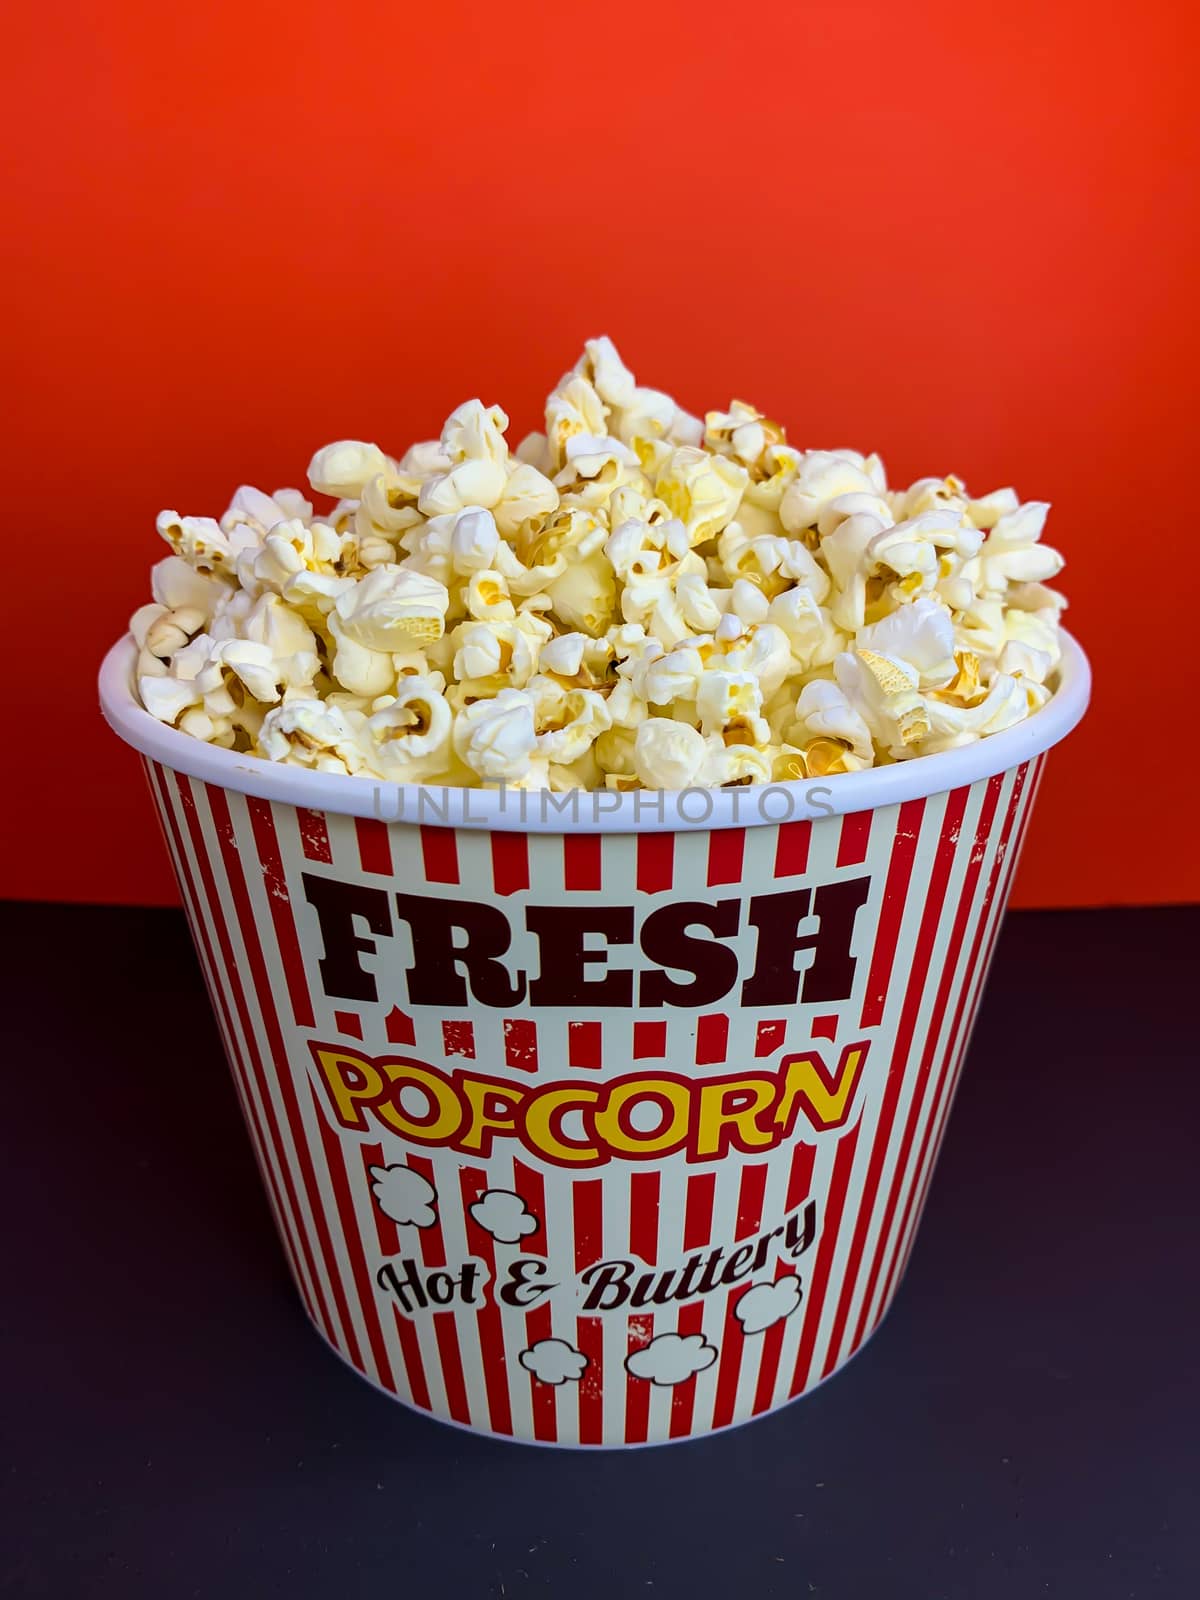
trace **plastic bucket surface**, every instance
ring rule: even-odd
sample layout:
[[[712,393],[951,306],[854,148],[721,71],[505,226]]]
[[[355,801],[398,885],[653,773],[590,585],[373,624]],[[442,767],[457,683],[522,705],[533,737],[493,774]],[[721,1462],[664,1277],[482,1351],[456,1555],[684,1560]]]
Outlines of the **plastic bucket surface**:
[[[133,699],[131,641],[111,651],[100,678],[103,710],[116,731],[142,753],[263,1180],[303,1305],[320,1334],[364,1377],[395,1397],[441,1419],[504,1437],[562,1445],[632,1445],[692,1437],[759,1416],[804,1393],[846,1363],[886,1313],[908,1258],[1046,751],[1076,724],[1088,701],[1087,662],[1068,638],[1059,692],[1028,722],[962,751],[814,784],[777,785],[765,814],[750,790],[712,794],[709,815],[620,805],[564,824],[475,791],[402,792],[382,784],[284,769],[203,745],[156,722]]]

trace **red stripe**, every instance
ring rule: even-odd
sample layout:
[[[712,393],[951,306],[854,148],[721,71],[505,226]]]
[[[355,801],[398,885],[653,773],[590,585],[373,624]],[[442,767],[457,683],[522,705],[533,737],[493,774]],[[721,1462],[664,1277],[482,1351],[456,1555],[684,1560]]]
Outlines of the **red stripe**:
[[[883,1014],[896,950],[896,943],[903,917],[917,841],[925,805],[925,800],[913,800],[904,804],[900,809],[869,975],[861,1022],[863,1029],[878,1026]]]
[[[652,1171],[636,1171],[630,1174],[630,1249],[648,1263],[656,1263],[658,1254],[658,1222],[660,1183],[659,1173]]]
[[[286,1154],[256,1035],[251,1024],[246,986],[243,982],[240,965],[235,959],[213,875],[207,844],[199,818],[190,781],[181,774],[175,774],[176,785],[199,868],[205,896],[217,935],[224,971],[228,978],[241,1024],[247,1054],[258,1090],[264,1120],[300,1248],[317,1303],[320,1322],[329,1341],[338,1344],[324,1288],[317,1272],[308,1230],[304,1222],[293,1182],[291,1160]]]
[[[569,891],[599,891],[602,886],[601,857],[602,839],[599,834],[563,835],[563,874],[564,888]]]
[[[666,1054],[667,1025],[665,1021],[653,1021],[649,1022],[634,1022],[633,1027],[633,1048],[632,1052],[634,1059],[661,1058]]]
[[[274,992],[261,947],[260,931],[251,905],[246,874],[234,830],[226,792],[218,788],[205,786],[205,792],[233,897],[251,977],[275,1067],[275,1079],[283,1104],[315,1231],[345,1339],[345,1351],[359,1368],[364,1364],[353,1324],[314,1164],[314,1151],[305,1127],[274,1000]],[[345,1242],[357,1269],[365,1269],[360,1248],[356,1252],[350,1239]],[[323,1117],[318,1113],[317,1120],[324,1130]]]
[[[717,1064],[726,1061],[728,1042],[729,1018],[724,1014],[711,1014],[698,1018],[695,1059],[697,1065]]]
[[[918,1068],[869,1273],[850,1349],[857,1348],[865,1334],[870,1307],[879,1278],[899,1198],[908,1177],[908,1164],[917,1125],[928,1087],[934,1049],[941,1022],[941,1012],[949,986],[946,979],[957,958],[957,947],[953,945],[953,928],[961,925],[961,902],[955,908],[950,947],[943,960],[942,975]],[[946,897],[948,882],[957,855],[959,836],[970,789],[962,787],[948,795],[932,877],[921,940],[929,927],[927,946],[919,940],[898,1037],[903,1041],[893,1061],[893,1076],[901,1078],[907,1073],[909,1052],[926,986],[926,979]],[[929,926],[929,909],[936,897],[938,914]],[[896,1073],[895,1062],[904,1063]]]
[[[335,1205],[347,1252],[350,1258],[361,1311],[379,1380],[383,1386],[394,1391],[396,1384],[386,1346],[372,1272],[366,1258],[348,1175],[348,1162],[353,1158],[322,1113],[315,1083],[312,1087],[313,1102],[326,1165],[332,1182]],[[372,1199],[370,1203],[372,1211],[376,1210]]]
[[[392,874],[391,852],[387,826],[378,820],[355,818],[354,822],[356,833],[361,867],[366,872],[387,876]]]
[[[326,821],[321,813],[304,808],[297,808],[296,814],[302,851],[306,859],[332,865],[332,853]]]
[[[468,1020],[448,1021],[442,1023],[443,1051],[446,1056],[458,1056],[470,1059],[475,1059],[475,1045],[473,1023]]]
[[[573,1022],[568,1024],[568,1062],[571,1067],[592,1070],[598,1070],[602,1066],[603,1028],[601,1022]]]
[[[935,1083],[933,1106],[937,1104],[950,1050],[946,1050],[938,1057],[945,1019],[956,980],[965,981],[968,968],[959,961],[987,843],[992,828],[1002,781],[994,778],[987,783],[959,895],[920,1066],[919,1090],[910,1108],[887,1221],[880,1235],[879,1249],[871,1279],[872,1289],[864,1300],[857,1338],[861,1337],[874,1286],[885,1251],[891,1208],[906,1177],[904,1166],[930,1081]],[[924,1163],[933,1114],[931,1110],[913,1170],[918,1176]],[[914,1176],[893,1248],[903,1236],[918,1180]],[[891,1285],[891,1273],[884,1282]]]
[[[471,1254],[483,1259],[487,1267],[490,1281],[477,1315],[478,1336],[488,1405],[489,1425],[495,1433],[512,1434],[512,1416],[507,1374],[504,1331],[501,1311],[496,1297],[497,1279],[494,1238],[471,1216],[470,1207],[489,1186],[486,1170],[467,1167],[460,1171],[461,1202],[466,1220],[467,1246]]]
[[[526,835],[512,832],[496,832],[491,837],[491,847],[494,891],[497,895],[505,896],[529,888],[529,870]]]
[[[638,1172],[630,1174],[630,1212],[629,1245],[631,1252],[650,1264],[656,1264],[658,1251],[658,1216],[660,1192],[660,1178],[658,1172]],[[626,1375],[626,1443],[644,1442],[647,1437],[651,1386],[647,1381]],[[628,1354],[647,1345],[653,1336],[654,1318],[651,1313],[642,1313],[628,1318]]]
[[[405,1316],[393,1302],[392,1307],[395,1325],[411,1397],[414,1404],[428,1411],[432,1409],[416,1327],[411,1319]],[[372,1208],[380,1250],[383,1257],[393,1257],[401,1253],[401,1243],[397,1225],[372,1202]],[[381,1144],[361,1146],[364,1170],[369,1185],[371,1168],[386,1166]]]
[[[581,1444],[600,1444],[603,1437],[603,1323],[599,1317],[579,1317],[576,1323],[576,1347],[588,1358],[588,1365],[580,1382],[578,1396],[579,1418],[579,1436]],[[578,1274],[597,1261],[603,1260],[603,1181],[598,1179],[573,1182],[572,1191],[574,1232],[575,1270]]]
[[[644,893],[658,893],[669,889],[673,886],[674,866],[674,836],[668,832],[654,832],[637,835],[637,889]]]
[[[879,1117],[872,1139],[867,1169],[822,1375],[827,1375],[838,1363],[841,1344],[853,1298],[889,1150],[900,1094],[909,1074],[909,1054],[918,1014],[926,992],[926,981],[956,849],[957,829],[953,816],[948,820],[944,813],[906,986]],[[919,815],[906,826],[903,806],[897,828],[896,849],[910,853],[910,865],[920,829]],[[966,797],[961,789],[947,798],[947,810],[961,817]],[[879,997],[879,1011],[882,1016],[883,1000]]]
[[[832,1042],[836,1040],[838,1017],[834,1015],[823,1015],[814,1018],[810,1026],[810,1032],[813,1039],[822,1038]]]
[[[256,845],[268,905],[282,962],[294,1019],[298,1027],[313,1028],[314,1015],[290,901],[288,888],[269,803],[259,798],[246,797],[245,803]]]
[[[394,1006],[388,1013],[385,1019],[385,1034],[388,1042],[410,1045],[415,1044],[415,1032],[413,1019],[398,1008]]]
[[[838,1140],[824,1215],[820,1220],[821,1231],[803,1305],[798,1313],[804,1320],[789,1394],[794,1397],[806,1387],[834,1253],[836,1249],[860,1125],[856,1124]]]
[[[883,1305],[887,1305],[898,1281],[907,1265],[953,1102],[975,1012],[978,996],[966,1010],[966,1028],[959,1032],[964,1000],[976,981],[976,965],[973,959],[968,965],[968,976],[961,992],[943,1068],[943,1083],[938,1093],[939,1102],[930,1118],[922,1148],[929,1147],[929,1155],[919,1157],[918,1168],[921,1174],[915,1202],[910,1199],[910,1219],[902,1225],[903,1248],[898,1251],[886,1284]],[[1014,821],[1027,768],[1027,764],[1018,770],[1002,833],[1002,842],[1006,843]],[[992,894],[990,882],[980,914],[980,928],[985,923]],[[993,927],[993,939],[998,926],[1008,888],[1007,880]],[[986,960],[980,976],[986,977]],[[990,959],[991,943],[989,939],[987,960]],[[1029,813],[1027,806],[1021,827]],[[979,951],[978,935],[974,947]]]
[[[874,813],[870,811],[846,814],[842,817],[837,858],[837,867],[862,863],[866,859]]]
[[[420,832],[425,878],[432,883],[458,884],[460,882],[456,835],[452,828],[439,828],[421,825]]]
[[[466,1390],[455,1313],[450,1309],[433,1312],[432,1318],[449,1413],[454,1420],[467,1424],[472,1423]],[[447,1258],[440,1220],[436,1220],[431,1226],[419,1229],[419,1245],[423,1263],[432,1268],[445,1267]],[[426,1179],[431,1186],[436,1188],[433,1163],[427,1158],[410,1153],[407,1158],[407,1165]]]
[[[383,1256],[394,1256],[402,1252],[402,1243],[397,1224],[375,1204],[372,1192],[372,1209],[379,1246]],[[373,1180],[371,1175],[373,1168],[383,1169],[387,1167],[381,1144],[360,1146],[367,1186],[370,1191]]]
[[[900,810],[870,968],[862,1018],[863,1026],[877,1025],[895,953],[895,947],[915,855],[916,836],[925,801],[907,802]],[[806,1388],[833,1259],[836,1249],[861,1122],[857,1122],[838,1142],[825,1212],[806,1300],[801,1312],[804,1320],[790,1391],[794,1395]],[[846,844],[845,823],[851,819],[843,818],[842,847]]]
[[[259,798],[249,797],[245,801],[257,849],[296,1026],[311,1029],[315,1020],[295,919],[277,837],[272,806]],[[326,1122],[314,1084],[312,1088],[316,1123],[320,1129],[324,1153],[361,1310],[379,1379],[388,1388],[396,1387],[384,1338],[375,1284],[366,1256],[349,1178],[347,1159],[340,1138]],[[281,1052],[278,1058],[281,1072],[285,1071],[286,1056]],[[268,1010],[275,1015],[273,997]]]
[[[779,827],[773,875],[778,878],[803,874],[807,869],[812,827],[811,822],[806,821],[786,822]]]
[[[733,1419],[745,1337],[734,1311],[736,1301],[746,1289],[748,1280],[743,1280],[731,1288],[726,1297],[724,1324],[712,1421],[713,1428],[726,1427]],[[747,1165],[742,1172],[739,1189],[738,1210],[735,1238],[738,1242],[759,1232],[768,1169],[765,1164]]]
[[[785,1018],[758,1022],[756,1032],[755,1057],[760,1058],[767,1057],[782,1046],[785,1040],[787,1024]]]
[[[363,1027],[361,1017],[356,1013],[340,1011],[334,1011],[334,1018],[335,1028],[339,1034],[346,1035],[362,1040],[363,1036]]]
[[[544,1180],[541,1173],[519,1161],[514,1161],[514,1187],[525,1201],[528,1210],[540,1219],[541,1225],[536,1231],[523,1237],[520,1246],[522,1253],[545,1256],[547,1223]],[[540,1441],[553,1442],[557,1439],[557,1399],[555,1387],[538,1381],[530,1375],[534,1438]],[[552,1310],[548,1300],[528,1311],[526,1318],[526,1337],[529,1346],[553,1336]]]
[[[502,1024],[506,1065],[512,1069],[536,1073],[538,1067],[538,1049],[537,1024],[529,1018],[506,1018]]]
[[[710,833],[707,883],[711,886],[739,882],[742,874],[745,834],[744,829],[721,829]]]
[[[685,1253],[690,1254],[708,1243],[711,1236],[716,1173],[710,1171],[689,1176],[687,1182],[682,1247]],[[696,1377],[674,1387],[671,1400],[670,1438],[688,1437],[692,1428],[696,1393]],[[704,1300],[697,1300],[680,1308],[676,1330],[684,1336],[702,1332],[705,1310]]]
[[[213,949],[200,909],[200,899],[170,798],[163,769],[145,759],[143,763],[156,803],[156,809],[167,845],[177,866],[177,872],[194,941],[200,955],[210,999],[221,1029],[231,1073],[251,1139],[257,1164],[296,1286],[308,1313],[314,1322],[321,1320],[315,1306],[312,1290],[300,1266],[299,1233],[294,1213],[285,1205],[270,1157],[282,1166],[277,1148],[271,1144],[262,1125],[250,1087],[251,1067],[239,1049],[226,991],[216,980],[217,967]],[[217,928],[224,929],[216,907],[210,905]]]
[[[761,1336],[762,1342],[752,1413],[757,1415],[769,1408],[773,1399],[787,1323],[783,1319],[765,1330]],[[816,1147],[799,1143],[793,1150],[785,1203],[785,1214],[791,1215],[809,1195]],[[773,1278],[777,1282],[789,1274],[798,1275],[799,1268],[780,1256],[776,1261]],[[797,1310],[793,1315],[803,1314]]]

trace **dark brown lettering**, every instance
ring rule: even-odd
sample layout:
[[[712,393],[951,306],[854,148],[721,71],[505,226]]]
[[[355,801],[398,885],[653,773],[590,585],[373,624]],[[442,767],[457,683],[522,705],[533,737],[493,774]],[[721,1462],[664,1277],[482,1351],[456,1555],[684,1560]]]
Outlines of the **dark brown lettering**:
[[[359,955],[375,953],[375,942],[356,931],[354,919],[360,917],[375,935],[387,936],[392,932],[386,890],[353,884],[304,873],[302,881],[306,897],[317,913],[325,953],[318,963],[322,986],[327,996],[374,1003],[378,998],[375,977],[361,966]]]
[[[794,961],[801,950],[812,949],[815,957],[803,976],[803,999],[806,1004],[844,1001],[852,992],[856,963],[850,948],[856,914],[867,897],[870,879],[863,877],[820,886],[814,896],[807,888],[751,898],[747,919],[759,930],[756,969],[742,986],[742,1004],[749,1006],[795,1005],[800,991],[801,976]],[[811,913],[819,920],[816,932],[801,935],[798,927]]]
[[[539,941],[540,971],[529,985],[529,1003],[536,1006],[596,1004],[629,1008],[633,1003],[633,975],[631,971],[610,971],[601,977],[589,978],[586,972],[587,965],[603,965],[607,959],[606,951],[585,949],[584,940],[588,933],[598,934],[613,945],[628,945],[633,942],[634,916],[633,907],[567,907],[527,906],[526,925]]]
[[[467,983],[459,969],[465,968],[473,997],[483,1005],[508,1008],[523,999],[526,981],[524,971],[511,975],[498,958],[508,950],[510,942],[509,922],[501,910],[482,904],[397,893],[394,898],[398,912],[411,928],[414,963],[407,973],[409,996],[411,1004],[449,1007],[462,1006],[468,1002]],[[465,943],[456,943],[455,934],[465,934]]]
[[[685,902],[664,905],[648,916],[642,930],[641,943],[646,958],[655,965],[693,973],[692,982],[681,983],[663,971],[646,971],[640,982],[640,1004],[645,1007],[675,1006],[688,1007],[709,1005],[728,994],[737,981],[738,963],[736,951],[715,941],[737,935],[739,920],[739,901],[731,899],[712,904]],[[686,930],[695,925],[708,929],[714,939],[690,938]]]

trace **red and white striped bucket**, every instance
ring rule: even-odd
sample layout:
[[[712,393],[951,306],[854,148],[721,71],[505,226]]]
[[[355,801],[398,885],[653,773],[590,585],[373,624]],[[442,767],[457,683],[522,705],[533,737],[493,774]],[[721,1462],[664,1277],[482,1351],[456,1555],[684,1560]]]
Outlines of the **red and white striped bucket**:
[[[908,1258],[1046,751],[1076,724],[1088,701],[1087,662],[1068,639],[1060,691],[1030,722],[965,750],[816,784],[699,794],[656,810],[623,794],[564,821],[522,812],[516,795],[415,791],[282,768],[203,745],[150,719],[131,694],[132,643],[111,651],[101,675],[102,706],[115,731],[142,752],[264,1183],[302,1302],[317,1330],[356,1371],[397,1399],[443,1420],[502,1437],[559,1445],[624,1446],[688,1438],[749,1420],[804,1394],[846,1362],[884,1317]]]

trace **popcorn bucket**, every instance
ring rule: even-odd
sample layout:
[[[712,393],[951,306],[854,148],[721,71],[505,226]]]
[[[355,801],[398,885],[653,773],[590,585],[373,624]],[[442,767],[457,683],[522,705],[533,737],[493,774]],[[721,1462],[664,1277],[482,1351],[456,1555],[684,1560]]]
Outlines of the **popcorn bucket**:
[[[142,754],[271,1208],[305,1310],[320,1334],[355,1371],[392,1397],[439,1419],[499,1437],[564,1446],[630,1446],[696,1437],[774,1411],[840,1369],[872,1333],[890,1305],[910,1252],[1046,751],[1074,727],[1086,708],[1090,676],[1080,648],[1066,637],[1059,691],[1021,725],[957,751],[827,780],[732,790],[570,795],[410,788],[286,768],[200,743],[154,720],[134,700],[132,641],[117,644],[101,670],[102,707],[114,731]]]

